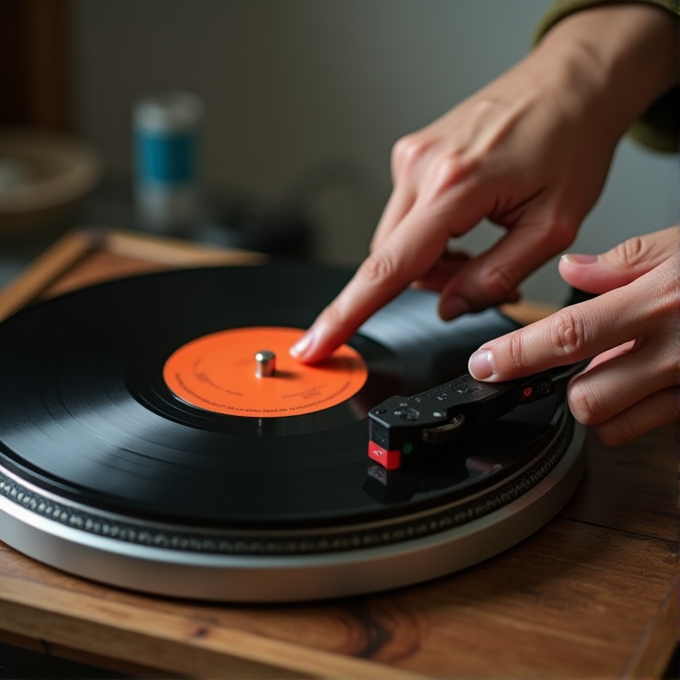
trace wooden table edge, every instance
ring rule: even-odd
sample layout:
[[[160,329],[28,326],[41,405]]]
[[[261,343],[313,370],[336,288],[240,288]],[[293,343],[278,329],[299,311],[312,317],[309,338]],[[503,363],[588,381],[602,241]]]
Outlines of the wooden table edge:
[[[666,669],[676,645],[680,645],[680,573],[673,580],[669,593],[659,608],[657,615],[650,623],[644,636],[634,653],[628,667],[622,676],[626,678],[639,678],[660,677]]]

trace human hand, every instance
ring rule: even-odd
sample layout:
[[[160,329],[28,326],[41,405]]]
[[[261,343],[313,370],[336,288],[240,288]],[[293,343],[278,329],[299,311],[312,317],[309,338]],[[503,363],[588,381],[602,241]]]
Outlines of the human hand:
[[[561,310],[543,320],[484,344],[470,357],[469,372],[477,379],[494,382],[508,380],[594,357],[586,370],[571,380],[567,389],[567,400],[574,417],[581,423],[594,426],[603,442],[609,446],[624,443],[660,425],[680,419],[680,225],[659,232],[631,239],[600,256],[564,255],[558,267],[563,278],[574,287],[600,295],[596,298]]]
[[[616,143],[628,126],[674,77],[644,55],[665,55],[661,46],[675,45],[675,24],[656,8],[620,5],[587,10],[561,22],[525,60],[426,128],[396,143],[392,161],[394,188],[372,242],[371,253],[341,294],[326,308],[290,353],[307,363],[323,360],[373,313],[412,283],[440,292],[439,314],[445,319],[517,298],[517,286],[527,275],[572,243],[582,220],[601,192]],[[448,251],[449,240],[467,232],[485,217],[507,231],[487,252],[474,257]],[[633,62],[637,79],[621,78],[623,71],[631,71]]]

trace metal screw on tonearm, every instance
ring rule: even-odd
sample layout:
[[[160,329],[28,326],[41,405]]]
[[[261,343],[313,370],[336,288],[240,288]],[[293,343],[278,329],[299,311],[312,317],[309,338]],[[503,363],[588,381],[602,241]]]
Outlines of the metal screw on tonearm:
[[[585,368],[588,362],[583,361],[510,381],[499,383],[488,383],[479,381],[467,374],[411,397],[397,396],[391,397],[369,411],[369,441],[368,454],[370,458],[388,470],[399,470],[407,459],[412,459],[430,448],[444,444],[452,440],[462,432],[491,423],[520,405],[543,399],[553,393],[557,387]]]

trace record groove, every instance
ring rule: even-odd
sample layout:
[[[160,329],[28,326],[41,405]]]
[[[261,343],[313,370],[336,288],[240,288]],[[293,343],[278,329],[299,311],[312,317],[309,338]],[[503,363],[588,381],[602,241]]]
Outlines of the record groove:
[[[153,274],[103,284],[75,292],[25,310],[0,326],[0,369],[6,388],[0,396],[0,408],[10,424],[0,433],[0,463],[44,489],[111,512],[165,522],[259,530],[341,525],[408,512],[443,502],[457,489],[424,489],[402,503],[383,503],[365,494],[367,429],[366,411],[391,394],[416,387],[408,372],[419,375],[420,352],[442,354],[449,343],[462,360],[467,358],[481,334],[488,337],[515,325],[499,314],[466,320],[480,327],[457,334],[457,324],[441,324],[434,315],[426,329],[418,315],[436,296],[415,292],[406,308],[389,306],[349,342],[369,367],[365,387],[345,403],[308,415],[263,419],[214,414],[175,398],[163,381],[163,367],[170,354],[190,340],[229,328],[277,325],[305,327],[328,299],[344,285],[348,272],[281,265],[269,267],[217,268]],[[531,437],[540,437],[548,427],[554,407],[537,406],[524,412]],[[425,334],[424,347],[402,352],[397,341],[400,336],[408,341]]]
[[[227,532],[209,534],[183,531],[179,528],[145,523],[134,524],[128,519],[99,514],[52,499],[14,480],[0,469],[0,495],[47,518],[89,533],[135,544],[195,552],[230,555],[292,555],[355,550],[359,547],[375,547],[427,536],[464,525],[512,503],[542,481],[558,463],[568,448],[573,430],[573,420],[561,413],[560,428],[555,438],[540,454],[537,461],[511,479],[469,501],[461,501],[444,509],[436,509],[421,514],[417,519],[382,523],[362,528],[333,530],[309,531],[286,534],[276,533],[245,532],[240,535]]]

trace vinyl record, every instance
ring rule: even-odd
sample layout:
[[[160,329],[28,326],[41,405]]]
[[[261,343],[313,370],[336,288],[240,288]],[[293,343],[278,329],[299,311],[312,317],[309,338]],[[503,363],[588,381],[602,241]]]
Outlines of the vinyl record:
[[[388,473],[367,460],[368,410],[391,395],[419,392],[463,373],[470,353],[485,341],[517,327],[496,309],[443,323],[436,317],[436,296],[409,290],[369,320],[331,360],[310,368],[297,363],[286,353],[288,348],[348,280],[349,272],[309,266],[279,264],[261,267],[233,267],[156,273],[97,285],[30,307],[0,324],[0,414],[0,509],[14,520],[14,533],[0,537],[53,564],[52,552],[26,545],[25,526],[45,521],[115,543],[115,549],[161,550],[151,562],[173,561],[174,550],[206,559],[239,557],[340,556],[339,564],[355,549],[369,550],[434,536],[505,508],[545,481],[573,445],[574,425],[559,395],[515,409],[491,428],[462,437],[448,451],[397,473]],[[123,585],[155,590],[145,581],[102,574],[94,569],[56,562],[58,566]],[[195,597],[241,598],[234,588],[213,589],[212,594],[165,585],[159,591]],[[275,375],[258,377],[257,352],[275,351]],[[375,589],[365,585],[326,590],[322,596]],[[306,599],[320,595],[306,591],[291,598]]]

